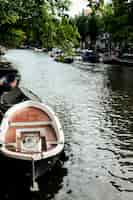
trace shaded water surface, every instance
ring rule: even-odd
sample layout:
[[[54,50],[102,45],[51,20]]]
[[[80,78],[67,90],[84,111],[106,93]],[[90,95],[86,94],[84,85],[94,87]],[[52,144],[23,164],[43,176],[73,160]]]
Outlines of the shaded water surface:
[[[24,50],[9,50],[6,56],[16,67],[20,72],[22,76],[21,85],[30,89],[36,93],[41,99],[55,110],[59,117],[64,130],[65,138],[65,161],[61,164],[60,162],[53,170],[53,171],[39,180],[39,192],[31,194],[27,187],[22,186],[22,182],[10,180],[14,192],[16,190],[23,194],[23,198],[46,200],[44,199],[59,200],[126,200],[133,200],[133,68],[129,67],[109,66],[101,64],[75,64],[69,65],[54,62],[47,54]],[[5,187],[4,197],[13,199],[18,195],[16,192],[13,193]]]

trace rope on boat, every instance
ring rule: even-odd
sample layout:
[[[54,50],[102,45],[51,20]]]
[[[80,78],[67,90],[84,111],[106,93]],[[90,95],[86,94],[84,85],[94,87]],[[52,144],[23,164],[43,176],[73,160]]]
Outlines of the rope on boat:
[[[32,162],[32,182],[31,191],[38,191],[39,190],[38,185],[35,179],[36,179],[35,166],[35,162],[33,157]]]

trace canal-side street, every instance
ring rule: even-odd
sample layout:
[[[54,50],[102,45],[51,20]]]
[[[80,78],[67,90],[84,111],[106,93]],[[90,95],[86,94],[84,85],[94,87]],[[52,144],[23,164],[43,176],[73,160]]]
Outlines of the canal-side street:
[[[42,200],[46,199],[57,200],[123,200],[132,200],[133,190],[133,77],[133,68],[125,66],[120,67],[101,64],[91,64],[85,65],[73,63],[69,65],[56,62],[46,54],[32,51],[33,50],[8,50],[6,57],[20,72],[22,78],[21,85],[31,90],[41,98],[46,103],[54,109],[58,115],[64,131],[65,139],[65,162],[55,170],[53,176],[51,173],[46,183],[45,176],[40,180],[40,191],[36,194],[30,194],[32,199],[38,199]],[[26,200],[28,191],[24,191],[19,189],[24,194]],[[10,199],[10,194],[5,190],[6,196]],[[18,183],[13,182],[14,188],[18,186]],[[11,198],[13,198],[14,192]]]

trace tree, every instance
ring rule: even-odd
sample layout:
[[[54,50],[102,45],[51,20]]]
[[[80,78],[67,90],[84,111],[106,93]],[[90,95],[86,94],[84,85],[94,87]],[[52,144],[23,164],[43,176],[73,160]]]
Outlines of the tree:
[[[40,32],[40,39],[42,43],[42,46],[48,49],[51,49],[55,44],[56,33],[55,31],[56,25],[56,21],[54,16],[51,12],[50,14],[50,8],[48,4],[44,4],[41,9],[41,18],[39,19],[40,21],[40,27],[38,27]]]
[[[77,27],[73,24],[71,24],[68,18],[64,16],[65,17],[62,17],[61,21],[58,21],[58,25],[56,27],[56,46],[57,46],[62,49],[62,50],[68,54],[72,54],[72,49],[79,44],[79,40],[80,36],[78,32]]]
[[[76,21],[76,25],[78,29],[79,34],[80,32],[81,42],[81,48],[84,48],[84,43],[86,43],[86,40],[88,36],[88,17],[83,14],[79,16],[76,16],[75,21]],[[87,46],[86,44],[85,46]]]
[[[104,11],[103,16],[104,25],[105,29],[106,32],[110,33],[112,40],[115,44],[117,46],[121,49],[128,44],[132,37],[132,33],[133,29],[129,23],[128,4],[127,0],[113,0],[113,1],[112,5],[108,5]]]
[[[79,35],[77,30],[75,26],[70,24],[68,18],[65,18],[65,13],[68,9],[70,4],[70,0],[14,0],[0,0],[1,13],[0,14],[0,42],[12,45],[21,45],[24,41],[29,44],[33,45],[37,45],[50,49],[56,45],[60,46],[65,51],[73,47],[78,44]]]
[[[68,11],[70,6],[71,2],[70,0],[47,0],[47,2],[49,2],[51,6],[51,10],[53,14],[55,14],[59,16],[63,16],[65,11]]]
[[[83,45],[85,42],[85,48],[94,48],[97,37],[100,31],[100,24],[99,17],[95,14],[97,13],[93,12],[91,14],[87,16],[83,14],[75,18],[76,24],[81,37],[81,44],[83,49],[84,45]],[[90,44],[88,44],[88,36],[90,40]]]

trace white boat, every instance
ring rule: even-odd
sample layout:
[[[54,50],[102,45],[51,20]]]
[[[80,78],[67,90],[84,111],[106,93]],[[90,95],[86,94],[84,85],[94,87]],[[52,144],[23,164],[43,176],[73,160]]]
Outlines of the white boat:
[[[11,161],[14,161],[16,166],[18,166],[17,170],[25,170],[32,178],[33,184],[37,178],[47,172],[55,163],[63,150],[64,146],[64,136],[62,128],[58,118],[51,108],[46,105],[42,103],[30,100],[28,100],[14,105],[6,111],[3,118],[1,123],[0,134],[1,147],[0,150],[2,155]]]

